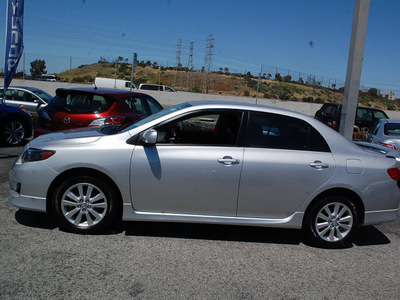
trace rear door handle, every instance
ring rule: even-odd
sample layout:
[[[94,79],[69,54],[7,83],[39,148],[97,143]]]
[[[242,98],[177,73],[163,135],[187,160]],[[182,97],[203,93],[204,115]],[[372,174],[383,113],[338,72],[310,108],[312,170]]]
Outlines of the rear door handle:
[[[235,159],[230,156],[225,156],[222,158],[217,159],[218,162],[229,166],[235,164],[239,164],[240,161],[237,159]]]
[[[309,164],[309,165],[314,168],[319,169],[329,168],[329,164],[325,163],[323,163],[320,161],[315,161]]]

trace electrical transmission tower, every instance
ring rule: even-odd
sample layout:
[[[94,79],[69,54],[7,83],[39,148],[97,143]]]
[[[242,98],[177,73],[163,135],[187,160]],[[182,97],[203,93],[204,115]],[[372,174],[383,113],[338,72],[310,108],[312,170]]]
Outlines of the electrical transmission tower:
[[[176,63],[173,82],[174,87],[181,87],[182,83],[180,72],[181,67],[182,69],[181,58],[182,41],[183,40],[179,39],[177,44]]]
[[[204,93],[208,93],[209,87],[209,73],[211,72],[214,43],[214,38],[212,34],[208,36],[206,48],[205,63],[203,71],[202,91]]]
[[[193,69],[194,71],[193,60],[193,56],[194,42],[192,42],[190,43],[190,47],[189,58],[187,67],[186,86],[186,90],[189,90],[193,88],[194,86]]]

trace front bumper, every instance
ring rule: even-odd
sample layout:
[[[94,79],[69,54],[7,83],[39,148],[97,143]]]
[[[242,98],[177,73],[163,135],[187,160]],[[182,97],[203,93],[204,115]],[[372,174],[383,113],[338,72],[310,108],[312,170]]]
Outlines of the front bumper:
[[[40,162],[30,162],[32,163],[15,164],[9,173],[9,180],[10,190],[8,198],[10,203],[19,208],[29,210],[44,212],[46,212],[46,197],[50,184],[58,174],[58,173],[52,170]]]

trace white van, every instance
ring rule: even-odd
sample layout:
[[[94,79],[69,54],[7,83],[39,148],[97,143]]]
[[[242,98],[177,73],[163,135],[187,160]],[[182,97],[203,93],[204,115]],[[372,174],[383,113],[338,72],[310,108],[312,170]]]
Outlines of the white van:
[[[137,86],[129,81],[117,79],[96,77],[94,83],[96,87],[101,88],[114,88],[119,89],[130,90],[132,85],[132,89],[137,89]]]
[[[156,84],[140,84],[139,87],[139,89],[147,90],[158,91],[175,92],[177,91],[168,86]]]

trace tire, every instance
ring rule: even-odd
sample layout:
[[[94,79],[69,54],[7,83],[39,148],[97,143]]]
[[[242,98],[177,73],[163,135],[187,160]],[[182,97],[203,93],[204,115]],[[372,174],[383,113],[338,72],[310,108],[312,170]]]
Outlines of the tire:
[[[11,146],[17,146],[21,145],[24,141],[26,134],[26,124],[18,119],[10,119],[6,121],[4,125],[1,129],[1,139],[0,141],[2,145],[10,147]]]
[[[306,215],[303,228],[310,242],[318,247],[329,248],[338,248],[350,243],[357,230],[359,222],[359,214],[353,202],[349,198],[342,196],[328,196],[315,204]]]
[[[115,220],[117,213],[117,197],[113,189],[105,181],[89,176],[79,176],[63,181],[56,189],[53,195],[53,208],[57,219],[62,227],[69,231],[88,234],[101,233]]]

